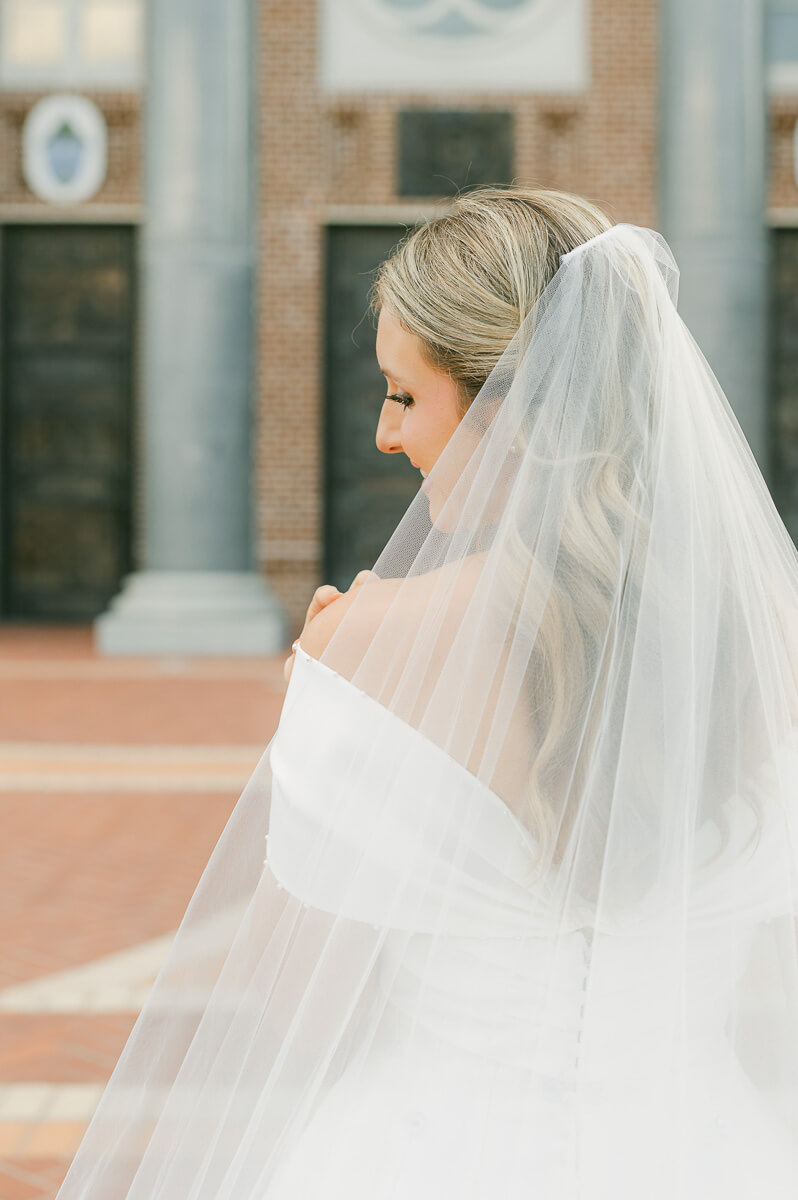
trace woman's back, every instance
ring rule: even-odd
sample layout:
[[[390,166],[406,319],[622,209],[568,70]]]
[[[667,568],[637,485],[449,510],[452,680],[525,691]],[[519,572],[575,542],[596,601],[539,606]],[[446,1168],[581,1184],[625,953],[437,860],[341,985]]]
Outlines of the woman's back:
[[[524,881],[532,859],[532,840],[499,798],[411,726],[299,647],[281,723],[271,749],[273,788],[267,864],[279,882],[306,905],[377,929],[375,975],[342,1071],[327,1087],[264,1200],[292,1200],[313,1195],[354,1198],[522,1195],[530,1180],[551,1200],[643,1195],[652,1200],[672,1200],[671,1135],[675,1113],[687,1132],[684,1200],[747,1200],[766,1184],[768,1200],[791,1198],[796,1159],[789,1133],[771,1118],[740,1064],[730,1068],[725,1030],[739,978],[723,983],[723,965],[736,932],[712,921],[707,895],[689,950],[691,1022],[686,1032],[673,1026],[674,965],[653,926],[597,934],[589,923],[566,930],[558,923],[557,886],[544,880],[530,889]],[[762,887],[751,874],[768,870],[767,844],[760,860],[735,886]],[[371,820],[377,792],[384,805],[388,777],[390,819]],[[304,723],[318,713],[312,756],[307,754]],[[390,744],[392,760],[370,758],[364,747]],[[677,1078],[670,1071],[676,1052],[683,1056]],[[790,765],[798,781],[798,738]],[[449,845],[445,831],[456,827],[462,836]]]

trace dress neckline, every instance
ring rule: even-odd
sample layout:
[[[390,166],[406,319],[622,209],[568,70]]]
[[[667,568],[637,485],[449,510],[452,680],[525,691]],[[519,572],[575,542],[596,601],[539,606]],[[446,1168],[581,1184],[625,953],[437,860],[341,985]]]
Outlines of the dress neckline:
[[[523,841],[534,851],[539,850],[539,843],[512,811],[504,800],[491,788],[470,771],[461,763],[425,734],[378,701],[371,695],[356,685],[348,678],[305,650],[298,639],[291,645],[298,658],[307,663],[313,663],[332,679],[336,680],[374,706],[389,718],[399,722],[403,729],[424,742],[427,748],[432,747],[433,752],[446,758],[448,764],[465,778],[470,785],[484,794],[488,802],[504,815],[504,819],[511,822]]]

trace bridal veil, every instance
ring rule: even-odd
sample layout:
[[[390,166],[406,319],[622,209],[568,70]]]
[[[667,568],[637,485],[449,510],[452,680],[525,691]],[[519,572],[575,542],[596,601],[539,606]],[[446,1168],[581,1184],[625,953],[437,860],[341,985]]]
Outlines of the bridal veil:
[[[652,230],[619,223],[568,253],[511,340],[382,552],[319,661],[299,647],[280,723],[221,835],[57,1200],[466,1200],[637,1200],[794,1198],[798,1182],[798,556],[727,400],[677,311],[678,268],[663,237]]]

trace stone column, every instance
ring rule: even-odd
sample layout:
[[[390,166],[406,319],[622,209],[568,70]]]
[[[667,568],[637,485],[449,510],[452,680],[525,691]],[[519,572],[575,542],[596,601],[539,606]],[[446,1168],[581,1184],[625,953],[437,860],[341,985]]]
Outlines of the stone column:
[[[763,474],[768,478],[768,413],[766,345],[768,291],[767,168],[767,130],[763,0],[661,0],[660,169],[660,227],[681,267],[679,310],[723,387]]]
[[[145,216],[141,251],[143,356],[141,449],[145,482],[145,544],[143,570],[127,577],[121,592],[95,624],[96,646],[107,654],[251,654],[279,652],[286,638],[282,616],[254,562],[251,470],[253,405],[255,117],[253,0],[158,0],[148,5],[145,129]]]

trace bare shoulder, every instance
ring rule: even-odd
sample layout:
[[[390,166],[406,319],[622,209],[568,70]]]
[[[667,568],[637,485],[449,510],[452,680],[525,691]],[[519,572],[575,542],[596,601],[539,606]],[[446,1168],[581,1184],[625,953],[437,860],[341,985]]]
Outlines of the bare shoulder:
[[[334,637],[352,608],[352,614],[346,625],[345,646],[341,645],[342,661],[333,665],[347,673],[346,666],[353,666],[366,652],[378,628],[387,620],[396,621],[398,631],[408,634],[417,627],[427,606],[437,589],[441,592],[440,604],[458,610],[473,589],[477,575],[484,562],[484,555],[474,555],[417,576],[394,579],[371,576],[360,588],[345,593],[329,604],[310,621],[302,636],[302,646],[313,657],[320,658],[332,641],[331,653],[337,658],[336,647],[342,640]]]

